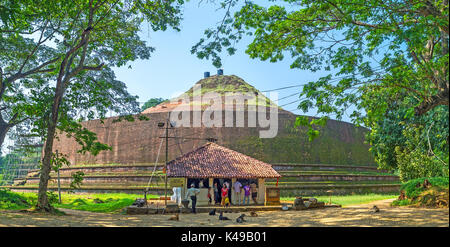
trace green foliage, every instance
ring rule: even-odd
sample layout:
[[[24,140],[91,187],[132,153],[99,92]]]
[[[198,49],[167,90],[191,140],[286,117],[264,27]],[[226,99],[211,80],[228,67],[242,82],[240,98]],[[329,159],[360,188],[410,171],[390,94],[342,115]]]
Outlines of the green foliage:
[[[1,17],[0,26],[0,145],[12,126],[26,124],[28,128],[22,128],[29,134],[35,134],[45,145],[42,166],[48,168],[50,164],[53,141],[57,134],[57,129],[75,138],[82,147],[80,153],[89,152],[96,156],[101,150],[108,150],[110,147],[97,141],[96,135],[81,126],[80,121],[97,118],[103,119],[108,111],[115,112],[121,115],[129,115],[140,112],[136,97],[129,94],[124,83],[117,80],[112,68],[125,66],[128,62],[140,59],[149,59],[154,49],[138,36],[144,20],[153,31],[165,30],[169,27],[179,30],[183,0],[152,1],[140,0],[127,0],[123,1],[109,0],[102,1],[84,0],[40,0],[38,1],[25,1],[13,12],[6,13],[2,7]],[[15,26],[9,26],[8,16],[16,14],[17,20],[27,24]],[[47,203],[44,193],[40,193],[38,208],[47,210],[50,205],[41,205]],[[43,181],[40,190],[44,189],[47,181]],[[41,169],[43,173],[48,173],[48,169]],[[8,118],[3,120],[3,111]],[[0,7],[8,1],[1,1]],[[48,174],[41,174],[46,179]],[[30,12],[34,13],[29,19]]]
[[[0,117],[0,145],[3,141],[3,134],[10,131],[11,126],[15,126],[29,136],[33,134],[43,142],[47,133],[49,120],[54,118],[56,108],[59,122],[57,128],[72,135],[84,144],[81,152],[92,149],[95,156],[96,150],[108,148],[93,140],[96,137],[73,123],[88,119],[103,118],[110,112],[126,115],[138,113],[140,109],[135,97],[129,94],[124,83],[117,80],[112,68],[123,66],[129,61],[140,59],[148,59],[154,49],[141,39],[138,34],[145,20],[154,31],[170,28],[177,30],[180,23],[182,0],[157,1],[128,0],[122,1],[109,0],[105,1],[77,0],[63,1],[44,0],[32,1],[13,1],[5,0],[0,2],[1,9],[0,18],[0,84],[0,111],[5,119]]]
[[[144,110],[155,106],[168,101],[167,99],[159,98],[152,98],[150,99],[144,103],[142,107],[141,108],[142,111],[144,111]]]
[[[62,199],[62,204],[54,204],[55,207],[96,212],[102,212],[107,213],[116,212],[130,205],[134,202],[136,198],[141,198],[142,195],[119,193],[108,193],[106,194],[86,194],[88,195],[74,194],[69,195],[67,194],[63,194]],[[147,195],[147,198],[155,198],[160,196],[152,195]]]
[[[402,200],[397,200],[393,201],[391,205],[394,206],[406,206],[411,204],[410,200],[406,199]]]
[[[51,191],[47,191],[46,194],[47,192],[47,197],[50,204],[58,203],[59,199],[58,195],[56,193]]]
[[[72,174],[72,180],[70,184],[70,188],[75,189],[80,188],[81,184],[82,186],[82,182],[84,179],[84,172],[80,171],[78,171]]]
[[[124,199],[112,199],[108,201],[106,201],[102,203],[97,203],[92,200],[87,201],[89,200],[77,199],[72,202],[73,203],[63,204],[56,204],[54,205],[55,207],[86,211],[107,213],[116,211],[124,208],[131,205],[135,200],[127,198],[122,198]]]
[[[355,195],[333,195],[331,196],[331,200],[332,204],[336,204],[340,205],[344,207],[346,206],[362,204],[369,203],[375,201],[395,198],[396,196],[397,195],[383,194],[379,194],[369,193],[371,194]],[[323,195],[325,196],[314,196],[314,198],[318,199],[318,201],[329,203],[330,199],[330,196]],[[283,201],[294,201],[295,197],[284,197],[280,198]]]
[[[442,106],[434,109],[424,115],[420,116],[405,117],[406,113],[409,110],[397,104],[391,107],[385,114],[384,119],[372,124],[372,130],[368,136],[371,146],[371,151],[374,155],[377,162],[382,169],[397,170],[402,181],[406,181],[414,178],[440,176],[448,176],[449,172],[448,162],[449,158],[448,153],[448,145],[447,141],[449,124],[448,117],[448,109]]]
[[[58,204],[58,196],[54,193],[48,192],[49,199],[55,208],[64,208],[87,211],[108,213],[115,212],[125,207],[129,206],[134,202],[136,198],[141,198],[142,195],[119,193],[95,194],[62,194],[62,204]],[[29,208],[36,203],[37,197],[36,193],[20,193],[8,191],[9,190],[0,189],[0,209],[5,209],[16,210]],[[147,195],[147,198],[157,198],[157,195]]]
[[[416,186],[419,184],[423,184],[424,180],[426,179],[430,182],[432,186],[436,187],[440,187],[444,188],[449,186],[449,178],[447,177],[421,177],[423,178],[419,178],[410,180],[402,185],[400,189],[405,191],[406,198],[413,199],[417,197],[423,192],[427,189],[421,186]]]
[[[0,189],[0,209],[10,209],[12,210],[25,209],[30,207],[30,203],[26,197],[15,193],[4,189]]]
[[[69,203],[74,206],[86,205],[87,204],[85,200],[78,198],[79,199],[75,199],[72,203]]]
[[[67,159],[67,155],[59,153],[54,153],[52,154],[51,165],[52,169],[56,172],[58,172],[59,169],[65,165],[68,167],[69,165],[70,167],[70,163]]]

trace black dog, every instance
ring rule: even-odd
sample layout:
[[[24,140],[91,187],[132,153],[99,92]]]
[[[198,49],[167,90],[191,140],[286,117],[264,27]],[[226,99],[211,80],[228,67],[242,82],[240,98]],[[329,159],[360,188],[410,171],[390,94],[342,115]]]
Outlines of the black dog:
[[[214,209],[210,211],[209,214],[210,215],[215,215],[216,213],[216,209]]]
[[[237,223],[242,223],[246,221],[244,218],[245,216],[245,214],[241,214],[236,220]]]
[[[220,212],[219,219],[220,220],[231,220],[227,217],[223,216],[223,212]]]

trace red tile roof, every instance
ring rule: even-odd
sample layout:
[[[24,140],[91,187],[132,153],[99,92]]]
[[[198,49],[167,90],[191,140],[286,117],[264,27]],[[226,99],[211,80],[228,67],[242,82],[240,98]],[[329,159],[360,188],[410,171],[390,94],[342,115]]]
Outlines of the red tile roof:
[[[255,159],[248,156],[213,143],[209,143],[171,161],[167,165],[167,177],[210,178],[275,178],[282,177],[272,167],[271,165]]]

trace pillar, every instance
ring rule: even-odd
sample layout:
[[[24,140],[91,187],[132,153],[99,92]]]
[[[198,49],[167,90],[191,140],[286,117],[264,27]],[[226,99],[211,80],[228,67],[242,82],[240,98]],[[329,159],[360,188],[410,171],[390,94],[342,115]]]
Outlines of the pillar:
[[[238,201],[237,198],[234,197],[236,197],[234,192],[236,192],[233,189],[235,181],[236,183],[236,178],[232,178],[231,181],[231,185],[230,183],[231,188],[230,188],[232,192],[231,195],[231,197],[232,201],[230,201],[233,205],[237,205]]]
[[[212,201],[211,204],[214,205],[215,203],[214,187],[213,180],[214,180],[213,178],[209,178],[209,184],[211,196]]]
[[[258,178],[258,193],[257,200],[258,204],[259,204],[263,203],[264,205],[265,199],[265,183],[264,185],[265,179],[263,178]]]

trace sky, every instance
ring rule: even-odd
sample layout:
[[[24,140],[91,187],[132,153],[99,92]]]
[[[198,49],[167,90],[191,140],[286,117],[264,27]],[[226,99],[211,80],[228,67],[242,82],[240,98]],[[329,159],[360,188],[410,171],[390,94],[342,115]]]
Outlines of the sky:
[[[117,78],[126,83],[128,90],[131,94],[139,96],[138,101],[144,102],[151,98],[171,98],[177,96],[190,88],[199,80],[203,78],[203,73],[209,71],[212,76],[218,73],[210,60],[201,60],[190,53],[191,47],[199,41],[206,29],[216,26],[223,17],[225,10],[219,9],[219,4],[205,3],[198,5],[198,1],[189,1],[184,8],[183,19],[180,32],[173,30],[149,32],[146,26],[140,34],[142,39],[156,49],[149,60],[140,60],[132,62],[120,68],[114,68]],[[326,73],[304,71],[297,69],[290,69],[291,60],[288,56],[282,61],[275,63],[250,58],[245,52],[245,48],[250,42],[250,37],[238,43],[236,55],[222,57],[222,66],[225,75],[237,75],[261,91],[301,84],[318,79]],[[300,92],[301,87],[277,91],[280,98]],[[293,96],[279,101],[278,106],[298,100],[298,96]],[[282,107],[286,110],[295,110],[299,102]],[[311,111],[305,115],[315,115],[315,111]],[[293,113],[302,114],[301,110],[297,110]],[[131,64],[131,69],[127,67]]]

